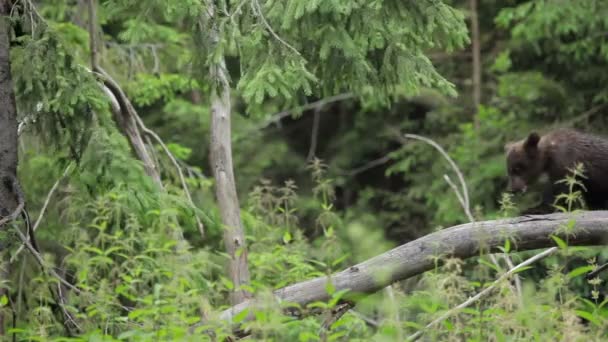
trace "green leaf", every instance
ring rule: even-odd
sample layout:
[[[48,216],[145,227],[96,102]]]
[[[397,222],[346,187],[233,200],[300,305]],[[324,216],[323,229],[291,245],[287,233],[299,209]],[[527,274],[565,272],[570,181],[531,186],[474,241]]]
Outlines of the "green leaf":
[[[326,291],[329,295],[333,295],[335,293],[336,289],[331,279],[328,279],[325,285],[325,289]]]
[[[5,306],[8,304],[8,297],[6,295],[2,295],[2,297],[0,297],[0,306],[4,307]]]
[[[586,311],[580,310],[574,310],[577,316],[578,316],[591,322],[597,326],[601,326],[601,321],[591,313]]]
[[[567,276],[570,278],[574,278],[592,271],[594,267],[590,265],[586,265],[588,266],[584,266],[578,267],[568,273]]]
[[[510,239],[506,239],[504,244],[504,248],[503,252],[505,253],[509,253],[511,249],[511,243]]]
[[[229,290],[233,290],[234,289],[234,285],[233,282],[228,279],[224,277],[220,277],[220,280],[225,287]]]
[[[557,236],[553,235],[551,235],[551,237],[556,243],[560,249],[567,249],[568,246],[566,242]]]
[[[286,231],[283,236],[283,240],[284,244],[288,244],[292,239],[291,233],[288,231]]]
[[[235,323],[239,323],[243,321],[248,316],[249,312],[249,308],[246,308],[240,312],[233,317],[234,324]]]
[[[498,272],[500,272],[500,269],[493,263],[486,260],[482,258],[480,258],[478,262],[481,264],[482,264],[489,267],[495,271]]]

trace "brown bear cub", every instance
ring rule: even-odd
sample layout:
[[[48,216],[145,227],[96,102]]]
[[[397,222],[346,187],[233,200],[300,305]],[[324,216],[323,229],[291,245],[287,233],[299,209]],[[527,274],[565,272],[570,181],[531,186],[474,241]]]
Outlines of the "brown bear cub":
[[[526,210],[521,214],[544,214],[554,211],[552,205],[557,195],[568,192],[567,186],[562,183],[555,183],[567,176],[577,163],[582,163],[584,168],[584,178],[579,179],[586,189],[581,189],[587,208],[591,210],[608,209],[608,139],[570,129],[559,129],[540,136],[535,132],[530,133],[527,138],[517,142],[510,143],[505,146],[510,192],[525,192],[527,187],[535,183],[541,175],[546,174],[549,179],[549,184],[544,191],[542,204]]]

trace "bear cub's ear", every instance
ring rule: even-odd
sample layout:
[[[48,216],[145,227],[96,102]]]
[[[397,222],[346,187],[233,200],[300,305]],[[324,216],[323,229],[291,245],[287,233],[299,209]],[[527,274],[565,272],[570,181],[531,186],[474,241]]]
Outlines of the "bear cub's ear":
[[[537,148],[540,137],[538,133],[536,132],[531,132],[524,142],[524,148],[528,151],[533,151]]]

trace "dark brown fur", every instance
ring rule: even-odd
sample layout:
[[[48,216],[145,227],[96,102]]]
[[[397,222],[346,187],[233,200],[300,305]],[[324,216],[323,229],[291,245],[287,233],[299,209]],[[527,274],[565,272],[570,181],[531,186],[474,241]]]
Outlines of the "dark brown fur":
[[[556,184],[556,182],[565,178],[569,173],[569,168],[573,168],[578,163],[583,163],[585,179],[580,179],[587,191],[583,190],[583,197],[589,210],[608,209],[608,139],[570,129],[559,129],[540,136],[535,132],[530,133],[527,139],[505,145],[510,190],[516,192],[522,192],[537,181],[542,174],[548,174],[549,184],[545,190],[542,203],[536,207],[526,210],[523,214],[538,213],[546,213],[552,211],[552,205],[556,196],[562,193],[567,193],[568,189],[562,184]]]

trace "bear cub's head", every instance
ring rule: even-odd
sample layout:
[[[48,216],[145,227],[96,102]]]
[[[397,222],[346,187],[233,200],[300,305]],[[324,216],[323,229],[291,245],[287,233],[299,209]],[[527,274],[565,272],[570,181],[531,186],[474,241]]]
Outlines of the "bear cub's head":
[[[505,148],[507,164],[507,170],[509,178],[509,190],[512,192],[525,192],[529,186],[537,181],[544,171],[543,153],[539,147],[539,143],[541,138],[537,132],[531,132],[526,139],[506,144]]]

